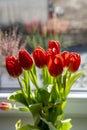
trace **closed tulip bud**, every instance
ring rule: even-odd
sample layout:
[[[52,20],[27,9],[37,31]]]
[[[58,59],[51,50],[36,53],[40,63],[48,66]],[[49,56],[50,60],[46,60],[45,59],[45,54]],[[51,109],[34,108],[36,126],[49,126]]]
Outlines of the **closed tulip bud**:
[[[19,53],[19,60],[21,65],[23,69],[28,70],[32,67],[33,63],[32,57],[31,56],[28,52],[28,50],[27,52],[24,48],[23,50],[20,50]]]
[[[68,67],[69,61],[69,55],[71,54],[67,51],[65,51],[61,53],[61,55],[64,61],[64,67]]]
[[[10,76],[11,75],[13,77],[18,77],[20,74],[21,76],[22,70],[19,60],[15,57],[13,56],[7,56],[6,59],[6,68]]]
[[[9,103],[3,102],[0,104],[0,109],[3,110],[10,110],[12,107],[13,106]]]
[[[44,49],[40,47],[38,47],[33,51],[33,55],[34,61],[37,67],[41,68],[45,66],[46,64],[46,53]]]
[[[60,43],[59,42],[54,40],[50,40],[48,44],[48,48],[53,49],[57,50],[56,51],[56,54],[59,54],[60,52]]]
[[[69,59],[68,70],[71,72],[76,72],[77,71],[79,67],[81,62],[81,58],[79,54],[74,52],[70,53]]]
[[[53,57],[52,58],[50,57],[48,64],[47,63],[48,69],[50,74],[55,77],[60,75],[61,73],[62,75],[63,69],[63,59],[61,55],[59,54],[58,54]]]

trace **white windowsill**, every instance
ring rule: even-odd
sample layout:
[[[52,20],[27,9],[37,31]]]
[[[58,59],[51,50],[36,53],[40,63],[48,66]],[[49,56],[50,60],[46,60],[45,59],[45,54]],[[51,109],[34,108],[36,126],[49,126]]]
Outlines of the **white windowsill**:
[[[68,97],[68,99],[87,99],[87,92],[72,92],[74,93],[70,93]],[[7,99],[10,94],[11,93],[0,93],[0,99]]]

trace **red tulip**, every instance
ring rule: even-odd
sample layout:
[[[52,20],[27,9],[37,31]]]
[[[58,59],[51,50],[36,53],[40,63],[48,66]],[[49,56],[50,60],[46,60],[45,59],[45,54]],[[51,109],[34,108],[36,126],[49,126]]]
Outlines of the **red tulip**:
[[[50,57],[48,64],[47,63],[48,69],[50,74],[55,77],[60,75],[63,71],[63,59],[61,55],[59,54],[55,55],[54,57]]]
[[[53,49],[48,48],[46,52],[46,63],[48,64],[50,58],[54,57],[56,55],[56,51],[55,48]]]
[[[38,47],[33,51],[33,55],[34,61],[37,67],[41,68],[45,66],[46,64],[46,53],[44,49],[40,47]]]
[[[68,67],[69,61],[69,57],[70,53],[67,51],[65,51],[61,53],[62,58],[63,56],[64,63],[64,67]]]
[[[70,53],[69,59],[68,70],[72,72],[73,72],[77,71],[79,67],[81,62],[81,58],[79,54],[74,52]]]
[[[28,54],[28,50],[27,52],[24,48],[23,50],[20,50],[19,53],[19,60],[23,69],[27,70],[31,68],[33,64],[33,61],[29,53]]]
[[[10,110],[12,107],[13,106],[9,103],[3,102],[0,104],[0,109],[3,110]]]
[[[19,61],[16,57],[12,56],[7,56],[6,59],[6,68],[9,74],[13,77],[19,77],[17,76],[21,75],[22,71],[22,69]]]
[[[50,40],[48,44],[48,48],[53,49],[57,50],[56,51],[56,54],[59,54],[60,52],[60,43],[59,42],[54,40]]]
[[[56,49],[54,48],[52,49],[48,48],[46,52],[46,56],[48,57],[49,56],[54,56],[58,53],[56,53]]]

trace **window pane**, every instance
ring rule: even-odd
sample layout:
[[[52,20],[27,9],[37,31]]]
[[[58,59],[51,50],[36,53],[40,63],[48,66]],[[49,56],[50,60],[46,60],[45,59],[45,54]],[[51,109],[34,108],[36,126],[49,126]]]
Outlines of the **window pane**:
[[[0,67],[1,71],[2,71],[1,74],[1,87],[6,88],[15,88],[19,87],[18,83],[16,78],[11,78],[13,77],[9,76],[5,68],[6,67]]]

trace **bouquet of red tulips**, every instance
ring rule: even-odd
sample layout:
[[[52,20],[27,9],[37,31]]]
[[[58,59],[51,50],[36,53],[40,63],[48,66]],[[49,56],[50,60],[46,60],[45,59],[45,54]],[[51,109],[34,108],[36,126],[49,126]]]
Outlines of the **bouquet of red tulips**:
[[[83,73],[82,71],[77,71],[81,63],[81,58],[79,54],[75,52],[70,52],[66,51],[62,52],[60,50],[60,44],[58,41],[50,40],[48,44],[48,49],[46,50],[39,46],[33,51],[31,55],[29,54],[27,50],[19,50],[18,57],[10,56],[6,57],[6,68],[11,77],[17,78],[18,81],[21,89],[15,92],[10,95],[9,100],[16,102],[18,102],[22,104],[22,106],[18,107],[16,105],[16,109],[20,111],[29,112],[32,114],[34,124],[27,124],[21,125],[21,123],[19,120],[16,124],[16,130],[66,130],[70,130],[71,126],[72,126],[70,121],[72,120],[68,119],[65,119],[64,114],[64,108],[66,104],[67,97],[70,92],[70,90],[72,86],[75,82]],[[4,107],[11,109],[12,109],[10,105],[6,105],[5,103]],[[38,71],[42,72],[40,73],[41,79],[38,80]],[[32,85],[36,89],[32,90]],[[2,103],[2,107],[3,109],[3,105]],[[41,82],[41,84],[38,83]]]

